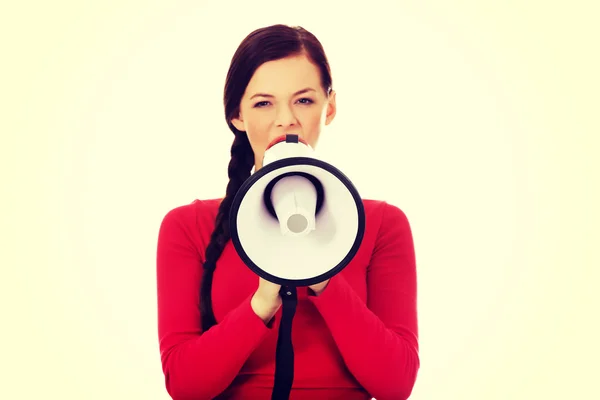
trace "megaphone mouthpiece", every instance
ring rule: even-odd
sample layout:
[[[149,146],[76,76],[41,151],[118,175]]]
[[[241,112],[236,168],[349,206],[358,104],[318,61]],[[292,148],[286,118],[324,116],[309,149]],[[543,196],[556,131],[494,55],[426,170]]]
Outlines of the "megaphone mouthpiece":
[[[291,143],[300,143],[309,146],[309,144],[297,134],[288,134],[290,133],[277,137],[270,142],[267,147],[266,150],[268,150],[275,145],[282,142]]]
[[[314,149],[303,139],[299,138],[299,136],[294,134],[286,134],[288,135],[283,135],[273,140],[267,147],[264,153],[262,164],[264,166],[281,159],[295,157],[306,157],[315,158]]]
[[[316,228],[315,216],[316,212],[317,194],[315,186],[307,179],[298,175],[292,175],[280,179],[274,186],[271,193],[271,201],[280,225],[281,233],[286,236],[304,236],[308,234]]]

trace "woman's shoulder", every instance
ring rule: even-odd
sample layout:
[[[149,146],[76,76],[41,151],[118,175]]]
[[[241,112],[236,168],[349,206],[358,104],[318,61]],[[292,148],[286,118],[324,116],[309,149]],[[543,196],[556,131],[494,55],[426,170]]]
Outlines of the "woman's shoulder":
[[[201,216],[207,214],[212,214],[213,212],[215,216],[222,198],[206,199],[200,199],[196,198],[190,202],[173,206],[167,210],[165,217],[184,217]]]
[[[401,207],[390,201],[381,199],[363,199],[367,227],[372,231],[380,233],[390,228],[397,229],[406,229],[410,230],[410,223],[408,218],[404,211]]]
[[[199,199],[197,198],[187,203],[173,206],[167,210],[163,217],[163,224],[176,224],[182,226],[204,227],[210,229],[214,224],[220,203],[222,198]]]
[[[163,216],[160,225],[159,234],[162,242],[166,243],[176,241],[182,243],[191,243],[200,253],[200,249],[204,248],[208,242],[215,225],[215,221],[221,199],[194,199],[188,203],[177,205],[170,208]]]
[[[371,213],[383,215],[387,213],[400,214],[404,215],[403,210],[397,205],[387,200],[379,199],[374,199],[368,198],[362,200],[364,205],[365,213]]]

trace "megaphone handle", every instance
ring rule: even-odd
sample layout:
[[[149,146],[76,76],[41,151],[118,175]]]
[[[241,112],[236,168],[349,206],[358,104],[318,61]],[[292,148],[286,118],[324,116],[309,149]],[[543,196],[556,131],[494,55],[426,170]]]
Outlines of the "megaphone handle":
[[[296,287],[283,285],[279,292],[282,299],[282,318],[279,328],[279,332],[276,350],[275,377],[274,387],[271,400],[285,400],[289,398],[294,376],[294,354],[292,340],[292,323],[297,304],[297,292]]]

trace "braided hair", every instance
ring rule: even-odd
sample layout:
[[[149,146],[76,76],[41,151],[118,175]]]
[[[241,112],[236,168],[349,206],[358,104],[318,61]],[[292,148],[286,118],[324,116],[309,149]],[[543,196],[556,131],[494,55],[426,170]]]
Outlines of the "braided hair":
[[[332,82],[329,64],[321,44],[313,34],[299,26],[294,27],[278,24],[257,29],[249,34],[241,43],[233,56],[225,82],[224,95],[225,118],[230,129],[235,135],[231,149],[231,159],[228,166],[229,181],[226,188],[226,193],[220,204],[215,221],[215,227],[205,251],[205,259],[200,290],[200,309],[202,330],[206,331],[217,323],[212,307],[212,281],[217,262],[230,238],[229,221],[230,209],[235,196],[242,185],[250,176],[255,161],[254,154],[246,133],[235,128],[231,121],[239,115],[239,106],[247,86],[256,69],[265,62],[276,60],[295,55],[304,54],[319,67],[321,74],[321,83],[327,94],[331,91]]]
[[[216,262],[220,256],[227,242],[230,238],[229,223],[229,217],[231,205],[236,194],[243,183],[250,175],[251,170],[254,163],[253,152],[245,132],[236,133],[231,149],[231,159],[229,163],[228,170],[229,182],[226,189],[226,195],[220,204],[216,218],[215,228],[212,234],[208,245],[205,252],[205,261],[203,268],[201,291],[202,298],[200,304],[201,308],[202,324],[203,327],[208,327],[217,324],[212,310],[212,300],[210,294],[211,292],[213,273],[216,267]]]

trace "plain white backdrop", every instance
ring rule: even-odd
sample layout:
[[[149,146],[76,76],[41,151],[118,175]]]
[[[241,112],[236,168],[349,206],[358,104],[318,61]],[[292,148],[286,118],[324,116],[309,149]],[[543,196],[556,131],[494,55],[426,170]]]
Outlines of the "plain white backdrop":
[[[320,39],[330,60],[338,104],[337,117],[321,136],[319,155],[348,174],[364,198],[383,199],[403,209],[412,225],[418,263],[421,369],[411,400],[584,399],[597,398],[598,318],[597,278],[598,212],[598,72],[597,37],[592,8],[580,2],[561,7],[540,2],[374,2],[350,4],[330,2],[148,2],[132,1],[28,3],[2,7],[0,29],[2,44],[2,226],[2,352],[0,397],[8,399],[166,399],[157,339],[155,257],[158,226],[168,210],[196,199],[218,197],[224,194],[232,135],[224,120],[222,92],[229,61],[240,41],[255,28],[278,23],[304,26]]]

